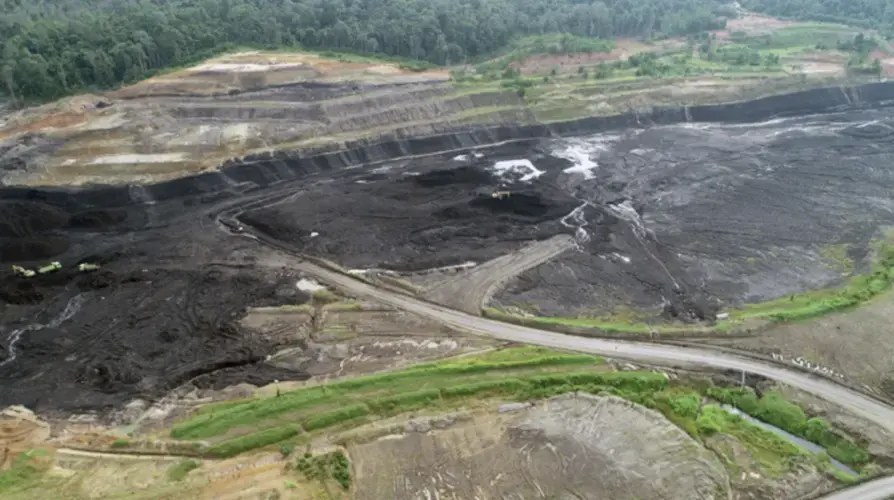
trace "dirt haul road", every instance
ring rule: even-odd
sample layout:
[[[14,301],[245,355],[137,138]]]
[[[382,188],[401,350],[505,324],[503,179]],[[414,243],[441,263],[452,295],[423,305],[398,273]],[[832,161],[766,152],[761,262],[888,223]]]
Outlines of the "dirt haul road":
[[[784,383],[818,396],[874,423],[894,433],[894,409],[875,400],[830,381],[778,366],[732,355],[713,352],[708,350],[644,343],[577,337],[539,330],[486,319],[376,288],[349,276],[303,261],[295,267],[357,296],[372,299],[437,321],[456,329],[501,340],[642,361],[666,366],[697,365],[720,369],[748,372]],[[831,499],[884,500],[894,495],[894,478],[883,478],[825,497]],[[244,232],[240,234],[292,254],[289,249],[260,233],[255,233],[246,227]]]
[[[574,239],[567,235],[558,235],[547,240],[535,242],[519,250],[486,262],[465,271],[460,272],[439,284],[425,295],[434,302],[441,303],[472,314],[477,314],[500,286],[525,271],[533,268],[574,247]]]

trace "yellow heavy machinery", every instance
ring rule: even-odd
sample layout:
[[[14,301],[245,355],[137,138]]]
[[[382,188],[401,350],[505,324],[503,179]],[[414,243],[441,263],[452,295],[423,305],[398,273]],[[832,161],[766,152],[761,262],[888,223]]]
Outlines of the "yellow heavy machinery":
[[[499,191],[492,193],[492,198],[498,199],[502,199],[507,198],[510,196],[510,191]]]
[[[54,261],[49,264],[40,267],[37,271],[38,274],[45,274],[58,271],[63,267],[59,261]]]
[[[28,278],[35,276],[36,272],[30,269],[27,269],[21,266],[13,265],[12,268],[13,271],[16,275]]]
[[[22,267],[23,266],[13,265],[12,269],[15,274],[22,277],[29,278],[36,276],[38,274],[42,275],[58,271],[63,268],[59,261],[54,261],[46,265],[39,267],[36,271]],[[77,266],[79,272],[90,272],[100,269],[100,264],[82,263]]]

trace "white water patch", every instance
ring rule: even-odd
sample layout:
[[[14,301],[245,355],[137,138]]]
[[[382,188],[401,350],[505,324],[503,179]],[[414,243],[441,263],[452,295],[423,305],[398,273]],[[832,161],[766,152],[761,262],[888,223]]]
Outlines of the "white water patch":
[[[353,269],[346,271],[350,274],[359,275],[363,275],[371,273],[383,274],[392,276],[411,275],[423,275],[438,272],[457,272],[478,266],[478,263],[474,261],[467,261],[460,264],[425,269],[414,271],[402,272],[398,272],[391,270],[374,268],[362,269]]]
[[[472,268],[478,265],[478,263],[474,261],[467,261],[460,264],[426,269],[418,271],[414,271],[412,274],[418,275],[422,275],[437,272],[452,272],[461,271],[467,269]]]
[[[876,119],[876,120],[869,121],[856,126],[855,128],[860,129],[871,126],[877,126],[888,130],[892,130],[892,127]]]
[[[579,249],[582,244],[589,242],[590,238],[590,234],[586,229],[588,222],[584,215],[583,210],[588,206],[589,202],[585,201],[560,220],[560,222],[563,226],[570,228],[575,228],[575,240]]]
[[[310,293],[312,294],[320,290],[326,289],[324,286],[314,280],[306,279],[300,279],[296,284],[296,288],[304,292]]]
[[[634,207],[630,199],[618,204],[609,204],[605,206],[617,216],[622,219],[629,222],[632,226],[634,235],[648,255],[663,269],[665,273],[670,279],[676,289],[680,289],[679,283],[675,279],[666,266],[655,254],[650,251],[646,243],[646,239],[648,232],[644,225],[641,217]]]
[[[367,269],[352,269],[347,271],[348,274],[359,275],[365,275],[371,273],[381,274],[385,275],[394,276],[400,276],[397,272],[390,270],[382,269],[371,268]]]
[[[56,328],[76,314],[80,309],[84,301],[83,296],[79,294],[70,299],[66,306],[61,314],[47,324],[34,323],[19,329],[13,330],[8,337],[7,355],[6,359],[0,362],[0,367],[4,366],[12,362],[17,358],[18,353],[16,346],[24,333],[30,331],[38,331],[47,328]]]
[[[581,174],[586,179],[592,179],[594,176],[594,171],[598,168],[599,164],[591,159],[592,155],[608,150],[611,143],[617,140],[619,136],[615,135],[601,135],[584,139],[576,138],[563,141],[559,147],[551,152],[554,156],[568,160],[575,164],[571,167],[567,168],[563,170],[564,173],[575,174]]]
[[[625,200],[624,202],[617,204],[610,204],[606,206],[616,215],[620,218],[630,222],[633,226],[634,231],[638,237],[643,238],[646,234],[646,230],[641,217],[634,207],[630,200]]]
[[[160,154],[128,154],[108,155],[95,158],[88,164],[94,165],[103,164],[128,164],[151,163],[180,162],[187,159],[187,153],[164,153]]]
[[[497,161],[491,169],[496,174],[509,180],[524,182],[529,182],[545,173],[545,172],[537,169],[530,160],[524,159],[511,160]]]
[[[616,252],[615,252],[611,255],[615,258],[622,261],[627,264],[631,263],[631,258]]]
[[[835,124],[820,120],[804,121],[804,117],[783,117],[756,123],[712,123],[708,122],[694,123],[683,123],[668,126],[698,130],[707,130],[711,129],[721,131],[725,130],[748,129],[746,135],[754,137],[763,137],[769,139],[774,139],[781,135],[796,132],[801,132],[805,134],[832,133],[839,131],[848,125]],[[872,121],[864,125],[873,125]]]

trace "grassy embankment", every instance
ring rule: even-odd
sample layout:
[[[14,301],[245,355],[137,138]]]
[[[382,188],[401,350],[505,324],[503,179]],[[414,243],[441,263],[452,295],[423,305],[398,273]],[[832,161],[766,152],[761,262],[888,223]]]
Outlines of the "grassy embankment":
[[[772,392],[763,394],[760,398],[749,388],[738,389],[711,388],[706,391],[708,396],[721,402],[735,407],[752,416],[811,442],[815,443],[825,448],[831,457],[855,468],[860,468],[870,462],[870,457],[865,447],[852,441],[835,430],[826,420],[819,418],[808,418],[800,407],[785,400],[780,394]]]
[[[750,36],[743,32],[733,32],[730,40],[719,40],[706,33],[684,40],[655,42],[626,59],[582,64],[570,72],[558,66],[545,70],[518,72],[516,68],[525,68],[525,60],[534,55],[553,54],[558,63],[581,53],[610,52],[616,44],[569,36],[530,37],[515,41],[504,54],[475,66],[473,71],[454,71],[453,75],[458,94],[513,89],[523,98],[518,104],[501,106],[486,112],[510,111],[523,108],[532,114],[531,121],[542,122],[562,121],[589,116],[614,114],[638,107],[693,105],[749,99],[849,80],[861,81],[872,76],[867,52],[874,48],[887,46],[871,38],[856,48],[852,42],[858,30],[846,26],[823,23],[804,23],[780,28],[772,33]],[[848,74],[815,74],[806,72],[805,68],[818,59],[848,67]],[[710,79],[712,84],[687,88],[686,81]],[[466,119],[473,122],[482,111],[474,108]]]
[[[583,317],[575,318],[514,315],[494,308],[488,308],[483,311],[484,315],[496,319],[536,326],[552,326],[591,329],[602,333],[655,334],[728,332],[735,330],[742,325],[754,320],[776,323],[805,320],[859,306],[891,288],[894,283],[894,232],[889,231],[883,239],[872,244],[875,257],[870,273],[852,276],[846,280],[842,286],[808,291],[787,296],[763,303],[745,305],[741,308],[728,311],[730,315],[729,319],[723,320],[712,326],[668,324],[649,324],[645,320],[646,315],[628,311],[624,313],[606,317]],[[819,251],[827,260],[835,262],[830,265],[850,274],[854,268],[854,264],[847,256],[846,249],[840,245],[830,245]]]
[[[768,474],[781,474],[799,460],[822,461],[818,457],[739,417],[703,404],[704,398],[735,393],[712,387],[711,382],[687,383],[668,380],[663,374],[647,372],[614,372],[598,357],[557,352],[537,347],[523,347],[495,351],[481,355],[425,364],[395,372],[369,376],[287,392],[272,398],[227,402],[205,406],[193,417],[174,426],[170,435],[178,439],[210,440],[209,456],[222,458],[278,444],[291,452],[294,443],[306,443],[313,434],[338,432],[373,420],[407,412],[438,411],[477,404],[481,400],[528,400],[581,390],[592,393],[610,393],[658,410],[698,441],[702,441],[719,432],[735,437],[751,452]],[[833,448],[848,451],[835,454],[858,466],[866,462],[858,455],[859,445],[830,440],[827,435],[811,432],[804,435],[809,439],[820,439],[819,444],[836,444]],[[773,423],[785,419],[776,416],[777,406],[767,405],[765,412],[754,415]],[[824,423],[829,435],[838,435]],[[304,464],[302,469],[309,470],[311,464]],[[746,404],[742,410],[751,413]]]
[[[45,450],[33,450],[26,453],[22,453],[14,459],[10,467],[4,470],[0,470],[0,499],[12,494],[29,495],[33,494],[35,498],[41,497],[40,491],[46,482],[45,473],[51,466],[51,460]]]
[[[845,482],[856,479],[833,472],[827,458],[802,450],[782,438],[718,407],[720,402],[736,405],[747,413],[829,448],[834,457],[859,469],[868,461],[868,454],[862,444],[851,442],[822,420],[805,418],[802,410],[772,394],[759,400],[746,390],[716,388],[709,380],[670,380],[659,372],[616,372],[599,357],[565,353],[537,347],[519,347],[417,366],[400,371],[363,377],[286,392],[270,398],[223,402],[202,407],[197,414],[173,427],[172,436],[185,440],[199,439],[211,442],[208,458],[224,458],[264,448],[281,452],[296,480],[319,481],[325,487],[351,488],[351,468],[347,457],[337,451],[316,455],[306,452],[293,458],[293,452],[319,434],[333,435],[375,419],[408,412],[437,414],[446,410],[503,400],[530,400],[579,390],[597,394],[613,394],[659,411],[696,440],[715,450],[720,442],[712,439],[719,434],[733,437],[748,451],[766,475],[779,476],[801,463],[813,463]],[[44,472],[52,465],[51,455],[23,454],[11,468],[0,473],[0,497],[28,498],[70,487]],[[172,488],[184,481],[202,464],[186,458],[167,467],[166,479]],[[739,467],[730,457],[718,452],[732,471]],[[287,490],[298,485],[290,480],[286,480]]]

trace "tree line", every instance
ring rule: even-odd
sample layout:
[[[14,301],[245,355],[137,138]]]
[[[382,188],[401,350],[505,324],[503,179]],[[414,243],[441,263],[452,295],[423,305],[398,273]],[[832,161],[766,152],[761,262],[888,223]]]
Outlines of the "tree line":
[[[568,33],[584,37],[653,36],[690,34],[723,27],[734,12],[723,2],[716,0],[423,0],[0,0],[0,78],[0,91],[18,102],[41,101],[91,89],[106,89],[150,76],[159,70],[189,64],[234,47],[280,48],[301,46],[311,49],[374,53],[426,61],[441,65],[472,61],[494,53],[518,37],[554,33]]]

